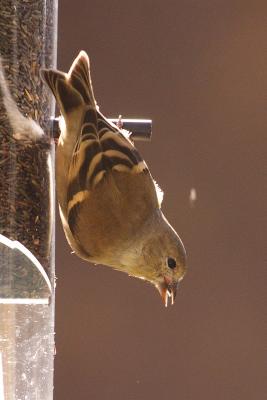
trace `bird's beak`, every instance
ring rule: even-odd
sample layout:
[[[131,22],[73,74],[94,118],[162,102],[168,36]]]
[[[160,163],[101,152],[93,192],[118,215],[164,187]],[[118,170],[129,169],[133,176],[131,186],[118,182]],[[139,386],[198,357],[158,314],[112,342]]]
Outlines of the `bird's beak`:
[[[178,283],[176,282],[167,282],[167,280],[164,280],[164,282],[158,286],[158,289],[160,293],[162,299],[165,306],[166,308],[168,305],[168,300],[170,297],[171,301],[171,305],[173,305],[176,297]]]

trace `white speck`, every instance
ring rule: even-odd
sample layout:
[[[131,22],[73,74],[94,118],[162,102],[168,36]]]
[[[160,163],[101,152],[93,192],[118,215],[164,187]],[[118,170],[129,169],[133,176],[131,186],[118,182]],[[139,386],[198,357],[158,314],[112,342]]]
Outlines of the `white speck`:
[[[195,188],[191,188],[190,191],[189,198],[190,206],[193,207],[194,207],[197,199],[197,193]]]

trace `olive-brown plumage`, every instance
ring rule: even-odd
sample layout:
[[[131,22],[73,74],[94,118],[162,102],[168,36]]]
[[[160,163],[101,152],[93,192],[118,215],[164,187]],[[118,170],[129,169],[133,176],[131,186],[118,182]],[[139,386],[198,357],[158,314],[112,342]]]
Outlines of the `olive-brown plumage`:
[[[81,51],[73,63],[68,74],[53,70],[43,70],[41,75],[54,94],[62,115],[60,123],[61,132],[56,153],[56,183],[60,214],[67,240],[75,253],[82,258],[94,263],[107,265],[136,277],[149,281],[158,288],[166,306],[169,296],[174,303],[177,284],[184,276],[186,264],[185,250],[179,237],[164,216],[160,208],[163,194],[153,179],[146,164],[124,131],[109,122],[100,112],[95,100],[90,75],[89,59],[85,52]]]

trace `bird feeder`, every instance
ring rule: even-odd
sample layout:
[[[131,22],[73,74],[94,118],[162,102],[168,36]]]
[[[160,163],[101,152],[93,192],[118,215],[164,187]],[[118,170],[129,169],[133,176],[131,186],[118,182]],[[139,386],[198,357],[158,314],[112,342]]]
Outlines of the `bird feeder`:
[[[50,136],[50,119],[54,112],[54,101],[39,76],[40,68],[55,68],[56,60],[57,17],[57,0],[2,0],[0,18],[0,54],[2,62],[0,100],[0,400],[34,400],[32,399],[52,400],[53,396],[54,321],[54,171],[54,146]],[[24,122],[30,118],[42,128],[44,134],[31,137]],[[4,89],[5,84],[12,96],[13,106],[8,99]]]

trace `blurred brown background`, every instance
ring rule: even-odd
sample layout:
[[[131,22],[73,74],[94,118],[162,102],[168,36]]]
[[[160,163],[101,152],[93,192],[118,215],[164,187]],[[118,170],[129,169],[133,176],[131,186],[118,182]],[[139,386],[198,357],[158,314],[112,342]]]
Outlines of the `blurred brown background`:
[[[267,113],[267,5],[266,1],[203,0],[155,1],[99,1],[76,0],[72,2],[59,1],[58,67],[66,71],[81,48],[90,54],[95,94],[102,111],[108,116],[145,117],[153,119],[153,141],[149,144],[136,143],[156,179],[165,191],[164,211],[183,239],[189,256],[189,272],[180,287],[175,306],[165,309],[158,294],[152,286],[104,267],[93,267],[72,255],[57,220],[57,274],[55,399],[98,400],[146,399],[217,400],[260,400],[267,398],[266,287],[267,270],[264,249],[266,234],[263,229],[264,184],[263,177],[266,149]],[[194,208],[189,205],[190,188],[197,188],[197,201]]]

